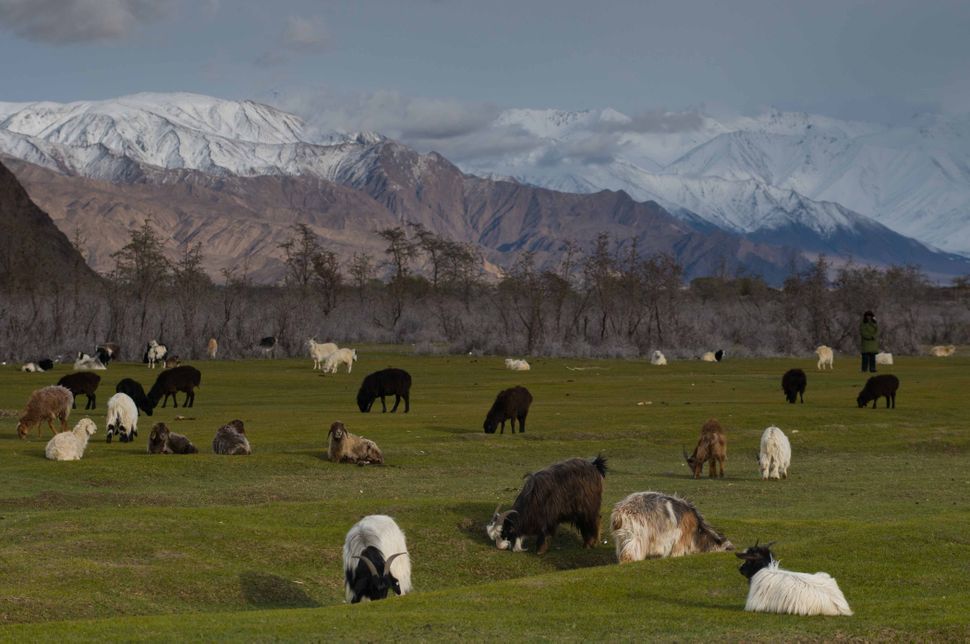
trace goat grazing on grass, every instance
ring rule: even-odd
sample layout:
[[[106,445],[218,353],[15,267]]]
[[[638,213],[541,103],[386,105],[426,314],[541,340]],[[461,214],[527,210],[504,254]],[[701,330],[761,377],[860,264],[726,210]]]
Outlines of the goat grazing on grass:
[[[765,429],[762,435],[760,443],[759,460],[761,478],[765,480],[772,479],[787,478],[791,459],[791,448],[789,440],[780,428],[772,426]]]
[[[882,374],[869,378],[864,387],[857,396],[857,401],[858,407],[862,408],[872,401],[874,410],[877,405],[878,398],[882,397],[886,397],[886,408],[895,408],[896,393],[899,386],[899,381],[896,376],[889,374]]]
[[[717,466],[720,465],[720,477],[724,477],[724,462],[726,458],[726,436],[722,427],[716,419],[710,419],[702,426],[701,435],[693,453],[689,456],[684,448],[683,455],[693,474],[693,478],[699,478],[705,463],[709,461],[709,477],[714,478],[717,474]]]
[[[56,385],[42,388],[32,392],[18,421],[17,430],[18,436],[24,440],[32,427],[37,427],[40,435],[40,422],[46,421],[53,435],[58,433],[53,426],[54,419],[60,421],[61,431],[67,431],[67,420],[73,407],[74,397],[70,390],[62,386]]]
[[[601,455],[591,460],[574,458],[553,464],[545,469],[525,476],[525,482],[513,505],[513,509],[503,512],[497,507],[490,522],[486,527],[486,533],[499,549],[511,549],[516,552],[524,551],[523,540],[528,537],[537,536],[537,552],[540,556],[547,551],[560,522],[571,522],[581,531],[584,547],[590,548],[595,546],[599,536],[599,519],[604,479],[607,471],[606,459]]]
[[[504,434],[504,427],[506,420],[511,420],[511,433],[515,433],[515,423],[518,419],[520,433],[525,433],[525,421],[533,398],[528,390],[521,385],[501,391],[497,396],[487,415],[483,425],[485,433],[493,434],[500,425],[501,429],[500,433]]]
[[[788,403],[794,404],[799,397],[804,404],[804,393],[807,383],[807,377],[803,369],[789,369],[783,376],[782,381],[782,388]]]
[[[252,452],[248,439],[245,435],[245,431],[243,421],[237,419],[231,421],[217,430],[212,445],[214,454],[229,455],[250,455]]]
[[[158,376],[154,384],[146,396],[153,407],[157,406],[159,401],[162,401],[162,408],[166,406],[169,395],[173,400],[173,406],[178,408],[176,392],[182,392],[186,394],[182,407],[193,407],[195,395],[194,389],[200,386],[201,378],[201,371],[191,366],[185,365],[163,371]]]
[[[157,423],[153,427],[148,439],[148,454],[191,454],[198,453],[198,449],[194,446],[188,438],[183,435],[177,433],[171,432],[167,426],[163,423]]]
[[[655,350],[652,354],[650,361],[652,365],[657,366],[667,366],[667,360],[664,354],[660,350]]]
[[[935,346],[930,349],[930,355],[937,357],[949,357],[955,354],[956,349],[955,345],[941,345]]]
[[[134,401],[126,393],[116,393],[108,401],[106,421],[106,442],[111,443],[113,435],[118,435],[121,442],[131,442],[137,435],[137,429],[138,411]]]
[[[679,497],[651,491],[632,493],[616,504],[610,518],[617,559],[620,564],[652,558],[677,557],[696,553],[729,551],[734,549],[733,544],[707,523],[697,509],[688,501]]]
[[[130,378],[120,380],[116,387],[116,393],[123,393],[127,395],[132,399],[139,410],[148,416],[153,416],[154,405],[148,398],[141,384]]]
[[[412,380],[409,373],[401,369],[389,368],[369,374],[364,378],[357,394],[357,403],[361,413],[369,413],[375,400],[379,397],[382,404],[382,412],[386,412],[385,396],[395,395],[395,402],[391,412],[395,413],[402,398],[405,403],[404,413],[409,413],[409,397]]]
[[[816,348],[815,352],[818,357],[817,368],[819,370],[823,370],[827,365],[830,370],[833,369],[834,357],[834,353],[832,349],[825,345],[821,345]]]
[[[75,398],[72,408],[76,408],[76,398],[83,393],[87,398],[85,410],[96,409],[96,391],[102,378],[97,374],[82,371],[69,374],[62,377],[57,384],[65,387],[70,390]]]
[[[334,343],[317,343],[312,337],[306,342],[310,357],[314,360],[313,369],[317,370],[323,369],[325,362],[329,356],[338,350],[338,346]]]
[[[57,461],[69,461],[81,459],[88,443],[89,438],[96,432],[96,425],[91,419],[85,418],[80,420],[72,430],[56,434],[47,444],[45,448],[45,455],[47,459]]]
[[[347,533],[343,549],[343,560],[346,601],[353,604],[363,601],[374,601],[386,598],[390,590],[400,596],[411,592],[411,565],[404,534],[392,518],[385,515],[369,515],[360,520]]]
[[[771,543],[759,547],[757,543],[742,552],[736,553],[737,557],[745,561],[738,570],[749,580],[750,585],[745,607],[745,611],[801,615],[851,616],[853,612],[834,578],[822,571],[812,574],[788,571],[780,568],[770,549]]]
[[[329,354],[325,360],[323,371],[326,373],[331,373],[336,374],[340,364],[344,364],[347,368],[347,374],[351,373],[352,369],[352,364],[357,361],[357,353],[355,349],[341,348]]]
[[[207,355],[209,359],[214,359],[216,358],[219,346],[217,339],[212,337],[208,340],[207,347]]]
[[[158,363],[164,359],[168,352],[168,348],[164,345],[160,344],[154,339],[148,343],[143,361],[148,364],[149,368],[154,369]]]
[[[383,454],[377,444],[370,440],[348,432],[342,422],[336,421],[331,426],[329,431],[328,458],[331,462],[340,463],[352,463],[360,465],[371,464],[384,464]]]

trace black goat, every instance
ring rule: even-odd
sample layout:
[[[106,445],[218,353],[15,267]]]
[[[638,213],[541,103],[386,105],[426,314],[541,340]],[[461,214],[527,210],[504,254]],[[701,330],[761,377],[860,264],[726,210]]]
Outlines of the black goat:
[[[116,385],[116,393],[123,393],[129,396],[138,408],[148,416],[153,416],[154,404],[148,399],[141,384],[130,378],[124,378]]]
[[[410,374],[404,370],[393,368],[389,368],[369,374],[364,378],[357,395],[357,403],[361,412],[368,413],[376,399],[380,398],[382,405],[382,412],[386,412],[385,396],[395,395],[395,403],[391,411],[396,412],[401,399],[406,403],[404,413],[409,413],[409,395],[412,382]]]
[[[153,454],[191,454],[198,453],[198,449],[194,446],[188,438],[183,435],[177,433],[171,432],[164,423],[157,423],[152,429],[148,443],[148,453]]]
[[[802,403],[804,403],[804,393],[807,383],[807,377],[803,369],[789,369],[783,376],[782,381],[782,387],[787,401],[792,404],[796,402],[796,398],[800,397]]]
[[[525,433],[525,422],[533,397],[527,389],[521,386],[517,386],[501,391],[497,396],[485,419],[483,426],[485,433],[494,434],[500,423],[501,427],[500,433],[504,434],[504,427],[506,420],[511,420],[511,433],[515,433],[515,421],[518,420],[520,433]]]
[[[187,393],[183,407],[193,407],[195,395],[194,388],[200,386],[201,378],[201,372],[196,368],[185,365],[162,371],[158,376],[154,384],[146,396],[154,408],[161,399],[163,409],[170,395],[173,399],[174,408],[178,408],[176,393],[180,391]]]
[[[86,410],[96,408],[96,391],[101,379],[100,375],[90,372],[82,371],[72,373],[64,376],[59,380],[57,384],[70,390],[74,397],[74,403],[72,403],[72,408],[76,408],[76,399],[81,393],[87,396]]]
[[[886,396],[886,408],[895,408],[896,393],[899,386],[899,380],[896,376],[889,374],[881,374],[868,379],[867,383],[857,396],[857,403],[859,408],[866,406],[869,401],[873,401],[873,410],[877,405],[878,398]]]

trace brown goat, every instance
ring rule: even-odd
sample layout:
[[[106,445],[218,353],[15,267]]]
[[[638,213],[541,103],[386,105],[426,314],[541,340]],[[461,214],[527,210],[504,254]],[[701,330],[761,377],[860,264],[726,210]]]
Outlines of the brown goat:
[[[717,466],[720,465],[720,477],[724,477],[724,462],[726,458],[726,437],[723,428],[716,419],[710,419],[703,425],[699,440],[692,455],[688,455],[685,448],[683,452],[684,458],[692,470],[694,479],[700,478],[704,463],[709,461],[709,477],[717,477]]]

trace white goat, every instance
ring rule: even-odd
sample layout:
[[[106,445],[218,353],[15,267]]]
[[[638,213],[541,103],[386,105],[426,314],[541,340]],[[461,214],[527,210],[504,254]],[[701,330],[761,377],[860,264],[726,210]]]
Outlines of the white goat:
[[[791,459],[791,447],[788,439],[781,429],[774,425],[765,429],[761,437],[759,459],[761,475],[762,479],[773,479],[786,478]]]
[[[94,370],[106,370],[107,368],[97,357],[93,357],[85,353],[79,352],[73,366],[75,371]]]
[[[167,347],[158,343],[157,341],[153,339],[149,342],[146,354],[149,368],[154,369],[157,363],[162,361],[168,352]]]
[[[875,361],[877,365],[894,365],[892,353],[882,352],[878,352],[875,357]]]
[[[390,589],[400,596],[411,592],[411,565],[404,534],[392,518],[385,515],[370,515],[363,518],[348,531],[343,548],[343,558],[346,602],[352,603],[382,599],[386,597]]]
[[[652,355],[650,361],[652,365],[659,366],[667,366],[667,360],[664,354],[660,350],[655,350]]]
[[[71,431],[58,433],[46,444],[45,455],[47,459],[57,461],[80,460],[86,448],[90,436],[96,432],[96,425],[90,418],[84,418],[79,421]]]
[[[312,337],[306,341],[310,357],[314,360],[313,369],[315,370],[322,369],[325,361],[333,353],[338,350],[338,346],[333,343],[317,343]]]
[[[106,427],[106,442],[110,443],[114,434],[118,435],[121,442],[130,442],[137,434],[138,409],[131,397],[124,393],[117,393],[109,399],[107,406]]]
[[[815,352],[818,357],[817,368],[819,370],[823,370],[826,365],[829,369],[833,369],[834,357],[834,353],[832,349],[825,345],[821,345],[816,348]]]
[[[531,369],[530,365],[526,360],[522,359],[516,359],[507,358],[505,361],[506,368],[510,370],[517,371],[528,371]]]
[[[352,370],[352,363],[357,361],[357,353],[355,349],[342,348],[333,352],[326,358],[323,371],[326,373],[336,373],[340,364],[346,365],[348,375]]]
[[[948,357],[954,355],[956,349],[955,345],[940,345],[932,347],[930,351],[930,354],[935,357]]]
[[[835,579],[823,571],[812,574],[788,571],[780,568],[770,549],[771,544],[760,547],[756,545],[735,555],[746,562],[740,566],[740,573],[749,579],[750,586],[745,607],[746,611],[802,615],[812,615],[849,616],[853,613]]]

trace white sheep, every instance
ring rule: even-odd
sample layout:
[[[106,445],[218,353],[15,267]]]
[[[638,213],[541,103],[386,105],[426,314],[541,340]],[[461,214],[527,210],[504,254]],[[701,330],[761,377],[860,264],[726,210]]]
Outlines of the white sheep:
[[[383,454],[377,444],[370,440],[349,432],[341,421],[337,421],[332,424],[328,434],[329,438],[328,449],[328,457],[331,462],[340,463],[352,463],[360,465],[369,464],[384,464]]]
[[[935,357],[948,357],[954,355],[956,349],[955,345],[940,345],[932,347],[930,351],[930,354]]]
[[[877,365],[894,365],[892,353],[884,352],[878,352],[875,357],[875,361]]]
[[[823,370],[826,365],[829,369],[833,369],[834,357],[834,353],[832,349],[825,345],[821,345],[816,348],[815,352],[818,357],[817,368],[819,370]]]
[[[516,359],[507,358],[505,361],[506,368],[510,370],[517,371],[528,371],[531,369],[530,365],[526,360],[522,359]]]
[[[79,352],[74,364],[73,367],[75,371],[92,370],[106,370],[107,368],[97,357],[93,357],[85,353]]]
[[[765,429],[761,437],[759,459],[761,476],[763,480],[772,479],[786,478],[791,459],[791,448],[789,440],[780,428],[772,426]]]
[[[665,356],[660,350],[655,350],[652,355],[650,361],[652,365],[659,366],[665,366],[668,364]]]
[[[46,459],[57,461],[63,461],[80,460],[86,448],[90,436],[96,432],[96,425],[90,418],[84,418],[79,421],[71,431],[58,433],[47,443],[45,450]]]
[[[111,443],[113,433],[117,434],[121,442],[130,442],[137,434],[138,409],[133,399],[124,393],[117,393],[109,399],[107,406],[106,427],[106,442]]]
[[[335,351],[326,358],[323,371],[326,373],[336,373],[340,364],[346,365],[348,375],[352,370],[352,363],[357,361],[357,353],[355,349],[342,348]]]
[[[822,571],[812,574],[782,570],[770,550],[771,544],[760,547],[756,544],[735,556],[746,561],[739,567],[740,573],[749,579],[750,586],[745,607],[745,611],[803,615],[851,616],[853,612],[834,578]]]
[[[317,343],[312,337],[306,341],[310,357],[314,360],[313,369],[315,370],[322,369],[327,358],[336,351],[338,350],[338,346],[333,343]]]

